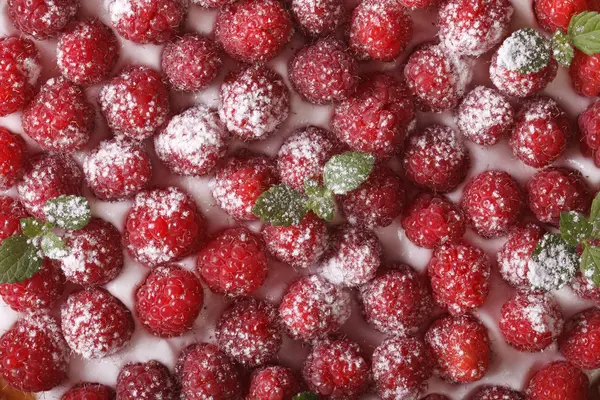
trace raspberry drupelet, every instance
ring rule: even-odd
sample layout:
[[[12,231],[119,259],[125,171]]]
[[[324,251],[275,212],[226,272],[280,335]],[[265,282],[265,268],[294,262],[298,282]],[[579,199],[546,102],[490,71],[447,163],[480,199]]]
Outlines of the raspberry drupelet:
[[[19,136],[0,126],[0,190],[7,190],[15,184],[22,174],[27,156],[26,150],[27,152],[25,141]]]
[[[122,400],[154,399],[169,400],[179,400],[179,389],[176,380],[171,374],[167,367],[155,360],[151,360],[147,362],[128,363],[123,366],[118,375],[116,386],[117,399]]]
[[[0,98],[3,100],[0,103],[0,117],[22,110],[30,102],[34,95],[42,69],[40,57],[39,53],[33,41],[29,39],[15,36],[0,38]]]
[[[195,250],[205,230],[205,221],[191,197],[179,188],[169,187],[165,189],[156,189],[142,192],[136,196],[133,205],[127,214],[123,236],[123,244],[135,260],[147,266],[152,267],[181,259]]]
[[[116,394],[114,390],[110,387],[99,383],[89,382],[84,382],[76,384],[62,395],[61,400],[115,400]]]
[[[210,172],[225,155],[230,140],[230,136],[216,111],[203,104],[197,104],[192,107],[173,117],[154,137],[154,145],[157,156],[168,168],[173,173],[185,176],[201,176]]]
[[[570,65],[569,72],[571,79],[572,85],[576,92],[582,95],[592,97],[600,95],[600,54],[595,54],[589,56],[579,50],[575,50],[575,56]],[[600,10],[600,2],[598,7]]]
[[[99,104],[110,128],[114,131],[125,135],[136,140],[142,140],[149,137],[165,122],[170,111],[170,106],[167,88],[158,72],[146,66],[129,66],[103,86],[99,94]]]
[[[578,116],[578,123],[581,134],[582,147],[588,150],[589,155],[593,158],[595,165],[600,168],[600,101],[597,101],[592,104],[583,112]]]
[[[534,10],[537,21],[543,29],[552,34],[558,29],[567,32],[571,18],[575,15],[585,11],[600,11],[600,4],[595,0],[534,0]]]
[[[589,370],[600,368],[600,309],[596,308],[589,308],[573,316],[566,322],[564,331],[559,340],[560,351],[567,360],[577,367],[582,369]]]
[[[345,45],[339,40],[332,38],[324,38],[299,50],[290,61],[289,68],[289,78],[294,88],[306,101],[316,104],[325,104],[342,101],[353,93],[358,82],[358,65],[356,61],[348,52]]]
[[[17,29],[24,33],[32,36],[38,40],[44,40],[57,35],[76,15],[80,7],[80,0],[8,0],[8,15],[11,21]]]
[[[277,129],[288,117],[290,110],[290,91],[280,75],[267,67],[259,65],[245,68],[227,75],[220,87],[220,97],[219,116],[229,131],[244,141],[264,139],[274,133]]]
[[[530,223],[516,229],[511,232],[507,241],[499,252],[497,258],[498,268],[503,279],[516,288],[524,289],[532,287],[529,278],[529,264],[533,252],[544,235],[545,230],[535,224]]]
[[[524,400],[524,396],[520,393],[506,386],[500,386],[486,385],[479,387],[472,392],[468,398],[468,400]]]
[[[338,330],[348,319],[351,313],[351,299],[349,291],[341,287],[335,286],[317,275],[312,275],[301,278],[290,285],[283,297],[279,309],[280,317],[288,332],[292,338],[309,341],[318,338],[324,337]]]
[[[263,63],[277,56],[292,37],[294,30],[292,21],[283,5],[278,0],[243,0],[230,5],[226,5],[220,9],[215,26],[215,37],[227,54],[236,60],[247,63]]]
[[[346,20],[348,16],[348,11],[345,6],[343,0],[292,0],[291,5],[291,11],[301,31],[308,36],[315,37],[324,37],[334,33]]]
[[[572,289],[575,294],[581,298],[586,300],[590,300],[596,303],[596,304],[600,304],[600,287],[595,284],[591,279],[587,277],[582,273],[578,273],[575,278],[570,284]]]
[[[571,400],[588,400],[589,378],[580,370],[571,363],[564,361],[555,361],[546,365],[535,373],[529,381],[525,393],[528,400],[546,400],[550,399]]]
[[[99,83],[108,77],[115,65],[119,57],[119,44],[116,36],[111,29],[97,19],[89,19],[71,24],[59,37],[57,48],[57,65],[62,75],[69,80],[80,85],[87,86]]]
[[[0,245],[3,240],[15,234],[20,234],[21,230],[20,219],[29,217],[29,214],[19,201],[8,196],[0,195]]]
[[[298,379],[291,369],[280,366],[268,366],[254,371],[251,376],[250,381],[247,400],[262,400],[266,399],[273,400],[286,400],[291,399],[302,390]]]
[[[263,241],[258,235],[243,227],[226,229],[205,245],[198,255],[196,269],[212,292],[225,295],[238,296],[247,296],[260,288],[266,279],[268,272],[268,261]]]

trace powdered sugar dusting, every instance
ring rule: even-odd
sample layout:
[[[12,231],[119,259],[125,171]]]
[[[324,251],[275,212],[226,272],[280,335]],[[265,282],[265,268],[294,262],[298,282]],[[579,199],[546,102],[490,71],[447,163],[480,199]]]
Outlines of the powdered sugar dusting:
[[[527,276],[533,288],[549,291],[561,288],[573,279],[579,267],[579,257],[563,240],[555,240],[553,235],[546,234],[540,241],[538,245],[542,250],[529,260]]]

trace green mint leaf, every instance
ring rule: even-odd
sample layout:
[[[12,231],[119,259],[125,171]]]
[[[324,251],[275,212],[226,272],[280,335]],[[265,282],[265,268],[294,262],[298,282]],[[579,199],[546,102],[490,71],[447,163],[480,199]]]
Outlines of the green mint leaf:
[[[583,215],[576,212],[563,212],[560,216],[560,230],[562,238],[571,246],[576,246],[585,239],[590,238],[593,232],[593,224]]]
[[[528,264],[528,271],[527,276],[533,289],[549,291],[561,288],[573,279],[579,268],[580,263],[576,248],[565,241],[560,234],[546,234],[539,242],[532,254],[531,258]]]
[[[571,43],[570,37],[559,28],[554,34],[552,38],[552,48],[554,57],[560,64],[564,66],[569,67],[573,59],[575,54],[574,49]]]
[[[258,198],[252,210],[253,214],[260,218],[263,222],[267,222],[274,226],[289,226],[299,224],[302,219],[306,214],[306,199],[302,194],[283,184],[273,186]]]
[[[42,264],[43,258],[36,247],[30,242],[28,237],[24,235],[14,235],[3,240],[0,250],[0,283],[14,283],[23,281],[32,277],[40,268]]]
[[[49,231],[42,236],[40,244],[42,251],[46,257],[57,260],[65,257],[69,255],[69,250],[63,240],[53,232]]]
[[[524,28],[513,32],[502,44],[498,51],[497,62],[499,67],[505,68],[511,71],[516,71],[522,74],[537,73],[550,64],[552,50],[550,41],[537,31],[531,28]]]
[[[297,395],[293,397],[293,400],[319,400],[319,398],[316,394],[309,392],[302,392],[304,393],[297,394]]]
[[[304,189],[305,187],[305,193],[308,197],[307,204],[307,209],[312,211],[320,218],[329,222],[333,220],[335,212],[335,203],[332,191],[325,187],[321,186],[314,180],[309,179],[305,181]]]
[[[325,186],[336,194],[344,194],[357,188],[368,178],[374,167],[375,157],[370,154],[362,152],[347,152],[342,154],[333,156],[326,164],[324,168],[324,180]]]
[[[600,53],[600,13],[596,12],[586,11],[572,17],[568,29],[568,34],[570,39],[575,47],[584,53],[590,56],[595,54]]]
[[[44,232],[52,229],[53,225],[50,223],[41,221],[35,218],[24,218],[20,220],[20,223],[23,234],[30,238],[33,238],[40,235]]]
[[[68,196],[63,196],[65,195],[49,200],[44,207],[44,211],[48,221],[55,224],[59,227],[68,230],[76,230],[81,229],[87,225],[91,218],[91,212],[88,201],[85,197],[81,197],[72,195]]]
[[[593,246],[589,245],[585,245],[583,253],[581,259],[581,268],[582,274],[593,282],[596,286],[600,286],[600,247]]]
[[[593,222],[591,223],[600,223],[600,192],[595,198],[592,203],[589,220]]]

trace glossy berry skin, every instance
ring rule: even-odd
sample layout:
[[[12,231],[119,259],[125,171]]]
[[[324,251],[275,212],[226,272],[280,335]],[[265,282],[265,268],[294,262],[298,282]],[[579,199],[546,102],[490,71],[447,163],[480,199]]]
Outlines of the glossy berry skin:
[[[574,59],[573,59],[569,69],[572,85],[576,92],[582,95],[592,97],[600,95],[600,54],[589,56],[578,50],[576,50]],[[598,8],[600,11],[600,1],[598,4]]]
[[[270,366],[255,370],[251,375],[247,400],[290,400],[301,391],[301,387],[299,381],[291,369],[277,365],[275,366]]]
[[[600,287],[596,286],[594,282],[580,273],[578,273],[574,280],[570,284],[572,289],[576,295],[583,299],[588,300],[594,301],[595,303],[600,304]]]
[[[559,29],[567,32],[571,18],[575,15],[585,11],[600,11],[600,3],[596,0],[534,0],[534,11],[538,22],[543,29],[552,34]]]
[[[33,41],[29,39],[15,36],[0,38],[0,98],[4,100],[0,104],[0,116],[4,116],[24,109],[34,96],[42,66],[39,53]]]
[[[27,156],[26,151],[26,145],[24,140],[19,136],[0,126],[0,190],[6,190],[13,186],[17,181],[22,173],[25,162]]]
[[[136,313],[141,323],[148,331],[156,336],[166,338],[180,336],[191,329],[202,309],[204,294],[200,280],[191,272],[184,269],[177,265],[173,264],[153,269],[136,291],[135,296]]]
[[[78,383],[62,395],[61,400],[115,400],[116,393],[111,387],[98,383],[85,382],[81,383]]]
[[[20,220],[29,216],[29,214],[25,208],[21,204],[18,200],[7,196],[0,195],[0,245],[3,240],[15,234],[20,234],[21,232]]]
[[[530,379],[525,392],[528,400],[588,400],[588,393],[589,379],[585,374],[571,363],[564,361],[556,361],[546,365],[535,373]]]
[[[487,385],[478,387],[468,398],[468,400],[524,400],[524,396],[520,393],[506,386],[497,386]]]
[[[586,110],[579,115],[578,122],[581,134],[582,148],[587,149],[594,160],[595,166],[600,167],[600,101],[597,101],[589,106]]]
[[[559,340],[559,345],[560,351],[568,361],[577,367],[582,369],[589,370],[600,368],[600,309],[596,308],[589,308],[571,317],[567,322],[563,333]]]
[[[291,11],[296,22],[302,32],[307,35],[313,37],[325,37],[335,32],[346,20],[348,16],[348,12],[342,0],[292,0],[291,5]]]
[[[36,0],[32,1],[20,0],[8,0],[8,16],[17,29],[24,33],[32,36],[38,40],[44,40],[57,35],[69,22],[76,14],[79,10],[80,4],[80,0]]]
[[[180,399],[178,386],[175,379],[171,374],[167,367],[155,360],[150,361],[125,364],[118,374],[116,386],[117,398],[121,400],[153,399],[170,400],[175,400]]]
[[[539,241],[545,235],[545,230],[535,224],[529,224],[517,228],[511,232],[508,239],[502,248],[498,253],[497,261],[499,270],[504,280],[514,287],[523,289],[531,287],[531,283],[528,276],[529,272],[529,263],[531,256]]]

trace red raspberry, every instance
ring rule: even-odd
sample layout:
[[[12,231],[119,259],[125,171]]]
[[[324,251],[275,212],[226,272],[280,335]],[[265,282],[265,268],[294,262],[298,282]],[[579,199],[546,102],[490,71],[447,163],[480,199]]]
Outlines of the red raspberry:
[[[280,75],[265,66],[253,66],[227,75],[220,87],[220,100],[219,115],[229,131],[243,140],[253,140],[264,139],[271,135],[287,118],[290,111],[290,92]]]
[[[293,372],[288,368],[277,366],[270,366],[256,370],[252,373],[249,388],[249,393],[245,400],[287,400],[292,399],[295,395],[301,391],[299,382]]]
[[[531,256],[539,241],[544,236],[545,231],[536,224],[528,224],[511,232],[508,240],[498,254],[497,258],[499,270],[504,280],[514,287],[521,288],[528,288],[532,286],[529,280],[529,263]]]
[[[20,234],[21,232],[20,219],[29,217],[29,214],[19,201],[7,196],[0,195],[0,245],[3,240],[15,234]]]
[[[578,50],[575,51],[575,56],[570,66],[569,72],[572,84],[577,93],[586,96],[592,97],[600,95],[600,54],[589,56]],[[600,1],[599,4],[599,10],[600,12]]]
[[[192,3],[207,8],[219,8],[232,3],[236,1],[237,0],[191,0]]]
[[[488,385],[484,386],[480,386],[470,395],[469,400],[524,400],[524,397],[518,392],[508,387],[504,386],[497,386]]]
[[[291,38],[294,30],[292,22],[287,12],[281,3],[275,0],[244,0],[233,4],[224,6],[218,13],[215,28],[215,37],[227,53],[233,58],[242,62],[251,63],[266,62],[279,54]]]
[[[404,140],[407,133],[411,128],[415,119],[415,109],[412,98],[405,83],[387,74],[378,74],[373,76],[359,85],[355,94],[342,102],[336,105],[331,123],[334,131],[339,138],[354,150],[372,153],[378,157],[385,158],[397,153]]]
[[[414,269],[404,264],[391,265],[391,268],[360,288],[360,296],[366,321],[378,330],[388,335],[402,335],[416,333],[420,328],[433,312],[433,304],[430,291],[424,280]]]
[[[42,68],[39,53],[33,41],[26,38],[12,36],[10,37],[0,38],[0,100],[0,117],[22,110],[30,101],[33,97]]]
[[[43,208],[47,201],[63,195],[76,195],[80,194],[83,175],[80,168],[72,158],[66,155],[45,153],[33,157],[29,165],[25,168],[22,180],[17,185],[17,190],[19,195],[19,199],[28,212],[37,218],[45,219],[45,214]]]
[[[429,394],[431,395],[426,396],[420,400],[451,400],[446,396],[438,394]]]
[[[543,29],[550,33],[554,33],[558,28],[567,32],[571,18],[575,15],[585,11],[600,11],[600,3],[596,0],[534,0],[534,10],[538,22]]]
[[[32,36],[38,40],[44,40],[57,35],[69,22],[78,12],[80,5],[80,0],[8,0],[8,16],[17,29],[24,33]]]
[[[358,82],[358,66],[356,60],[347,52],[344,43],[332,38],[326,38],[318,41],[299,50],[290,62],[289,67],[289,78],[294,88],[306,101],[316,104],[325,104],[344,99],[353,93]]]
[[[479,145],[486,146],[490,146],[497,143],[510,132],[514,122],[514,112],[510,103],[507,98],[496,90],[482,86],[478,86],[467,94],[457,110],[455,120],[458,127],[462,134],[468,139]]]
[[[382,400],[415,399],[427,388],[427,381],[432,374],[433,370],[431,355],[424,343],[419,339],[396,337],[384,340],[375,350],[373,354],[372,368],[376,392]]]
[[[348,12],[342,0],[292,0],[291,6],[291,10],[296,21],[303,33],[312,37],[324,37],[334,33],[346,20]]]
[[[404,69],[404,75],[418,107],[422,111],[441,112],[455,108],[464,94],[472,76],[472,66],[469,61],[458,57],[440,45],[427,45],[419,48],[411,54]]]
[[[87,184],[97,197],[103,200],[112,201],[120,200],[132,197],[147,187],[152,177],[152,167],[149,155],[141,144],[121,137],[100,142],[97,148],[90,152],[84,160],[83,168]]]
[[[387,61],[391,61],[403,52],[412,38],[413,30],[412,20],[399,0],[364,0],[353,10],[349,35],[350,47],[359,59],[364,60],[371,59]]]
[[[146,362],[129,363],[123,366],[118,375],[116,387],[117,396],[119,400],[155,399],[168,400],[176,400],[180,399],[178,386],[175,379],[171,374],[167,367],[155,360],[151,360]]]
[[[407,208],[401,220],[402,227],[407,238],[417,246],[432,249],[442,244],[455,242],[461,239],[465,233],[466,229],[465,219],[460,209],[444,197],[428,193],[420,193]]]
[[[125,230],[123,234],[123,243],[135,260],[145,265],[152,267],[181,259],[196,249],[199,241],[204,232],[205,224],[203,216],[198,210],[192,198],[186,192],[174,187],[169,187],[165,189],[157,189],[143,192],[137,195],[125,221]]]
[[[155,151],[158,157],[173,173],[186,176],[198,176],[207,174],[212,170],[220,159],[224,157],[229,142],[230,136],[215,110],[203,104],[198,104],[173,117],[168,123],[154,138]]]
[[[264,156],[255,155],[251,153],[239,153],[229,158],[222,166],[217,169],[215,176],[210,182],[212,194],[217,204],[230,215],[239,220],[255,220],[259,219],[252,213],[253,206],[260,195],[278,182],[277,172],[273,161]]]
[[[115,65],[119,57],[119,44],[116,36],[111,29],[97,19],[89,19],[71,24],[59,38],[57,46],[57,64],[61,74],[71,81],[81,85],[87,86],[99,83],[108,77]]]
[[[578,273],[574,280],[571,283],[571,287],[574,292],[582,299],[594,301],[596,303],[600,303],[600,286],[596,286],[596,285],[592,280],[588,278],[582,273]]]
[[[303,365],[303,376],[310,390],[318,395],[334,400],[356,399],[363,392],[367,389],[370,378],[370,366],[362,354],[362,350],[358,344],[348,339],[339,339],[337,340],[326,340],[315,344]]]
[[[67,378],[66,374],[70,355],[67,345],[61,334],[58,322],[51,316],[41,313],[27,315],[18,320],[15,324],[0,337],[0,374],[5,382],[13,388],[26,391],[40,392],[49,390],[57,386]]]
[[[471,227],[480,235],[486,238],[495,238],[506,235],[511,228],[517,225],[520,219],[524,205],[523,195],[520,186],[512,176],[504,171],[498,170],[492,170],[483,172],[471,179],[464,189],[461,201],[461,205],[465,216]]]
[[[13,186],[20,177],[27,157],[26,150],[26,144],[22,137],[17,135],[2,127],[0,127],[0,190],[6,190]]]
[[[507,35],[514,10],[509,0],[481,0],[473,2],[472,0],[451,0],[442,5],[439,12],[439,32],[440,40],[449,51],[461,55],[479,57],[493,48]]]
[[[600,100],[591,105],[583,112],[579,116],[578,121],[582,139],[582,144],[591,150],[596,166],[600,168]]]
[[[149,137],[165,122],[170,111],[170,107],[167,88],[158,72],[145,66],[129,66],[101,88],[99,95],[99,103],[110,128],[115,131],[136,140],[142,140]]]
[[[529,381],[526,391],[527,400],[588,400],[588,393],[589,379],[585,374],[576,367],[570,363],[565,361],[556,361],[548,364],[538,371],[533,376]]]
[[[573,211],[581,213],[587,213],[591,199],[591,193],[582,175],[579,171],[567,168],[551,167],[538,172],[527,182],[528,199],[529,207],[539,221],[559,225],[560,212],[566,212]]]
[[[445,244],[435,249],[428,266],[428,271],[432,286],[434,299],[441,307],[446,308],[451,314],[461,314],[475,309],[483,305],[490,290],[490,280],[491,268],[490,261],[484,251],[479,248],[464,242],[460,242],[453,244]]]
[[[478,381],[486,374],[490,363],[491,353],[487,328],[475,317],[468,315],[454,317],[450,316],[441,318],[435,321],[426,333],[425,340],[432,352],[437,364],[437,374],[443,379],[452,383],[466,383]]]
[[[301,278],[290,285],[283,297],[279,309],[280,317],[287,329],[290,336],[296,339],[310,340],[325,336],[338,330],[348,319],[351,313],[351,302],[350,293],[345,289],[331,284],[324,279],[316,275],[312,275]]]
[[[470,164],[468,151],[461,139],[452,128],[441,125],[431,125],[428,127],[414,133],[408,138],[402,161],[407,178],[418,185],[440,192],[450,191],[457,187],[464,179]]]
[[[61,77],[58,78],[52,78],[45,83],[33,100],[24,111],[22,117],[22,125],[25,133],[39,144],[44,150],[60,152],[73,152],[82,148],[88,141],[94,129],[95,123],[95,109],[88,101],[82,88]]]
[[[116,395],[114,389],[99,383],[84,382],[77,384],[62,395],[61,400],[114,400]]]
[[[559,340],[560,351],[568,361],[579,368],[590,370],[600,368],[600,309],[596,308],[589,308],[575,315],[566,323],[564,331]]]

